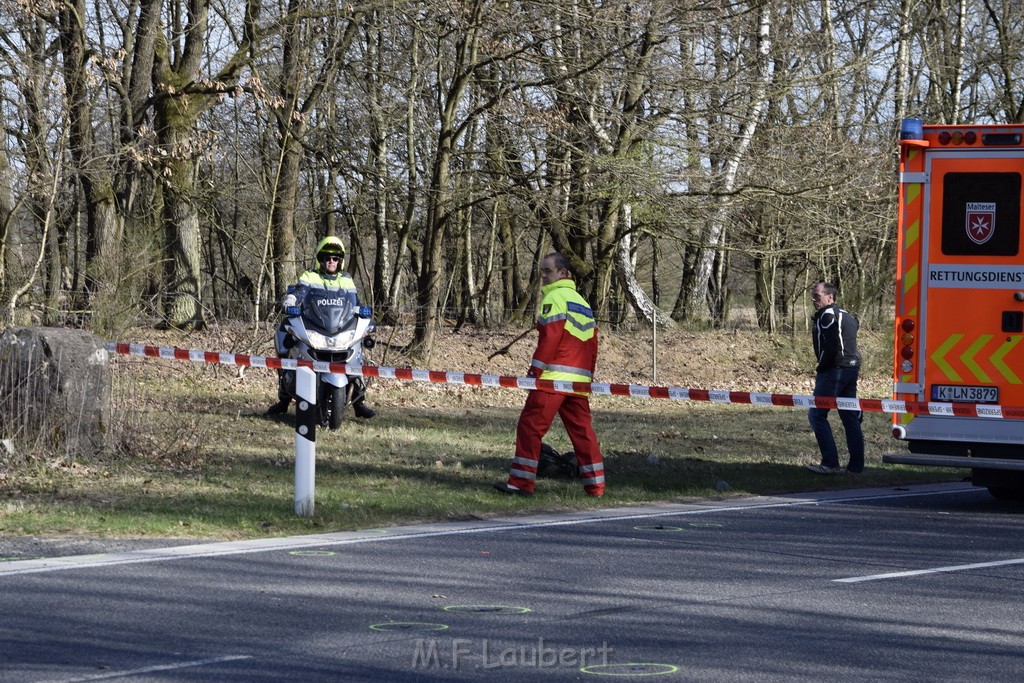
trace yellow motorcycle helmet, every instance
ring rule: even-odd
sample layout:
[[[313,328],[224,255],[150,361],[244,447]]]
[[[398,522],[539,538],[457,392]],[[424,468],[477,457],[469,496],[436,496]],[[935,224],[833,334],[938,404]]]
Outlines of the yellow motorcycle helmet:
[[[315,255],[318,263],[322,264],[326,256],[331,255],[336,255],[343,259],[346,252],[344,245],[341,239],[335,236],[326,236],[317,244]]]

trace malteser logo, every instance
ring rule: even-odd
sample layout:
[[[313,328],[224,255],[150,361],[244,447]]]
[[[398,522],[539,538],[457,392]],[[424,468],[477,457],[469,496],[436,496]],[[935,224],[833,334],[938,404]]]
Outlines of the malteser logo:
[[[984,244],[991,239],[995,230],[995,220],[996,204],[988,202],[967,202],[966,207],[966,231],[969,238],[978,245]]]

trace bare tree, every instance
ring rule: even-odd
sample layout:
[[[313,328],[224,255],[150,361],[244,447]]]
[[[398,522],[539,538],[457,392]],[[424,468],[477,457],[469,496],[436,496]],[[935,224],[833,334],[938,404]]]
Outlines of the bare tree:
[[[999,122],[1016,123],[1024,122],[1024,94],[1019,85],[1024,73],[1024,15],[1018,3],[1006,0],[983,0],[984,16],[989,29],[977,31],[972,43],[979,58],[975,67],[978,71],[974,88],[976,104],[971,115]],[[972,12],[967,16],[978,16]]]
[[[153,102],[157,149],[161,158],[162,204],[161,216],[165,234],[166,317],[167,324],[175,328],[194,329],[206,326],[202,308],[201,231],[196,199],[197,159],[208,147],[208,139],[198,134],[197,123],[201,115],[223,98],[224,94],[233,90],[238,73],[249,57],[248,46],[254,36],[252,23],[258,8],[257,0],[252,0],[244,6],[245,25],[240,41],[215,72],[205,76],[211,0],[169,0],[168,11],[174,22],[153,43]],[[161,0],[148,0],[143,6],[142,13],[160,11]]]
[[[753,19],[749,26],[749,48],[732,53],[728,58],[742,61],[750,75],[745,81],[743,103],[734,116],[738,129],[735,135],[722,143],[720,172],[711,182],[712,205],[706,221],[702,238],[703,246],[699,251],[692,270],[688,274],[689,287],[685,317],[690,320],[722,324],[725,302],[721,279],[712,279],[716,260],[722,257],[721,246],[741,164],[744,160],[768,101],[768,88],[772,76],[770,59],[772,16],[773,9],[770,3],[763,2],[754,8]],[[748,36],[733,37],[744,42]]]
[[[7,301],[7,292],[10,280],[13,276],[11,267],[14,260],[14,253],[11,242],[16,217],[15,215],[14,176],[10,162],[6,144],[0,144],[0,302]],[[7,130],[6,115],[6,103],[0,100],[0,131]],[[6,52],[0,49],[0,53]]]
[[[283,23],[282,67],[276,83],[277,97],[272,108],[277,124],[280,143],[279,163],[274,179],[271,219],[275,297],[278,301],[285,293],[285,287],[296,280],[295,234],[296,201],[300,180],[300,165],[305,155],[306,136],[311,114],[320,103],[325,92],[335,80],[357,32],[362,13],[328,11],[321,17],[308,12],[307,0],[290,0],[287,15]],[[332,158],[333,152],[321,148],[317,151],[325,158]]]
[[[101,314],[106,320],[96,320],[97,329],[111,329],[110,318],[116,313],[115,295],[122,280],[120,273],[121,263],[119,250],[124,226],[123,213],[117,205],[114,178],[111,167],[105,163],[96,147],[93,129],[96,116],[93,110],[94,94],[88,87],[91,46],[87,38],[85,22],[86,12],[84,0],[75,0],[58,6],[57,20],[63,61],[63,74],[69,122],[69,147],[84,199],[86,223],[85,255],[86,275],[85,285],[90,297],[86,302],[95,315]]]

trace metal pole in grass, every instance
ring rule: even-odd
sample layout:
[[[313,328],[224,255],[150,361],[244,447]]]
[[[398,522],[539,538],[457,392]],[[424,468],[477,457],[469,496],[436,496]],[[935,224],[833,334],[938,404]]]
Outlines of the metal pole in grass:
[[[296,390],[298,397],[296,415],[296,451],[294,507],[297,516],[313,517],[314,509],[315,483],[315,434],[317,418],[317,375],[312,369],[305,367],[298,367],[296,371]]]
[[[657,384],[657,309],[652,316],[652,384]]]

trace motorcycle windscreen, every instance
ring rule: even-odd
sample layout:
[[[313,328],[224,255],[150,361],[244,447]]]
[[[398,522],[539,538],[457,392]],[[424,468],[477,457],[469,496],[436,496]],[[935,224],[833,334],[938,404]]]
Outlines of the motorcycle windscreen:
[[[355,292],[347,292],[317,288],[310,288],[303,305],[303,318],[315,329],[325,334],[331,335],[336,334],[355,325],[357,318],[358,304]]]

